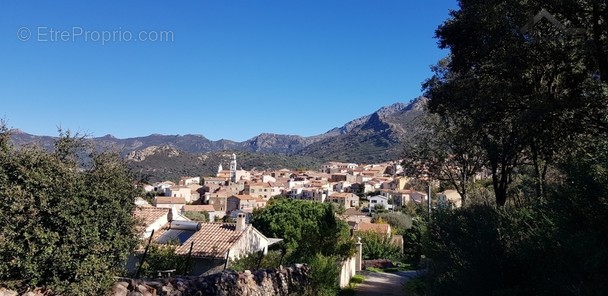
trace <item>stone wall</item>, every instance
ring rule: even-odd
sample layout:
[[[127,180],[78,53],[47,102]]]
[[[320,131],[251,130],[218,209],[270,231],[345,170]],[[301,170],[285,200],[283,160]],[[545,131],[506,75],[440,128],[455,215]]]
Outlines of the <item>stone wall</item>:
[[[293,267],[262,270],[254,272],[247,271],[243,272],[226,271],[208,276],[194,277],[179,277],[167,279],[145,280],[124,279],[119,281],[114,285],[111,296],[153,296],[158,295],[177,296],[202,295],[235,296],[245,295],[254,296],[264,296],[301,295],[308,284],[310,268],[305,265],[298,265]]]

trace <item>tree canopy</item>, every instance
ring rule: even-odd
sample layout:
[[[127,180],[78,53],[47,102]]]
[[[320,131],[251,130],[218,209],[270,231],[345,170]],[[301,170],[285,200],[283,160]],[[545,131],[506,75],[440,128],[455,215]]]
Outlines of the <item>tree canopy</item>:
[[[606,222],[608,218],[608,143],[608,3],[601,1],[570,0],[564,1],[535,1],[461,0],[459,6],[437,30],[440,47],[450,50],[450,55],[433,67],[434,75],[423,85],[429,100],[429,109],[443,124],[430,134],[435,135],[447,126],[458,137],[449,139],[466,139],[465,144],[481,149],[482,165],[490,170],[496,204],[470,204],[458,210],[438,209],[421,232],[422,253],[432,259],[426,295],[602,295],[607,288],[608,246]]]
[[[34,146],[29,146],[16,149],[10,144],[9,131],[3,123],[0,129],[0,213],[0,260],[0,281],[20,287],[48,287],[56,293],[67,295],[96,295],[104,293],[113,280],[113,276],[118,275],[124,267],[128,255],[136,244],[132,212],[136,191],[130,174],[118,154],[107,152],[98,153],[86,145],[83,139],[68,132],[62,133],[56,143],[54,152],[50,153]]]
[[[293,260],[311,260],[317,253],[327,256],[340,256],[345,257],[353,253],[353,244],[346,223],[337,218],[330,203],[324,203],[287,199],[277,199],[264,208],[254,214],[250,223],[267,236],[283,238],[285,247]]]
[[[485,1],[469,0],[460,2],[460,9],[452,12],[450,18],[440,26],[436,33],[441,48],[450,49],[450,56],[433,68],[435,74],[423,85],[429,99],[429,109],[444,121],[453,125],[460,139],[468,139],[485,153],[485,165],[491,172],[497,205],[506,204],[514,172],[524,166],[532,167],[537,196],[543,199],[547,168],[569,152],[563,147],[578,147],[591,136],[605,134],[608,126],[606,105],[608,104],[606,82],[608,78],[608,24],[606,3],[595,1]],[[536,14],[544,10],[561,23],[553,23],[544,18],[529,20]]]

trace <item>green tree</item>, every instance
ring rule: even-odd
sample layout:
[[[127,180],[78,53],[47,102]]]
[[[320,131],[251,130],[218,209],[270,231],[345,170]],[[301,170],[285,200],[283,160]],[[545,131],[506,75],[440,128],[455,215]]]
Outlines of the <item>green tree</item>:
[[[388,212],[387,211],[384,206],[385,205],[380,204],[376,204],[375,206],[374,204],[373,210],[376,214],[380,214]]]
[[[389,224],[393,230],[393,233],[401,234],[407,229],[412,228],[412,217],[403,213],[399,212],[391,212],[387,213],[378,213],[374,218],[375,221],[382,220]]]
[[[469,188],[473,180],[473,176],[481,169],[484,163],[485,156],[475,140],[467,133],[461,132],[462,124],[458,124],[455,118],[441,117],[434,114],[427,114],[421,118],[419,126],[412,137],[406,143],[404,151],[402,164],[405,168],[408,176],[413,176],[420,179],[431,179],[449,183],[460,195],[464,205],[467,201]]]
[[[449,58],[434,68],[435,75],[425,83],[426,95],[430,98],[429,109],[443,119],[455,122],[462,139],[472,139],[484,152],[492,177],[497,205],[503,205],[507,202],[509,187],[519,166],[532,166],[537,198],[545,197],[546,176],[547,168],[561,156],[564,147],[578,141],[580,136],[587,133],[590,127],[598,132],[606,132],[606,65],[607,37],[605,20],[606,4],[587,1],[487,1],[461,1],[459,10],[452,12],[450,19],[440,26],[436,33],[441,47],[451,50]],[[530,15],[546,8],[568,28],[581,28],[584,35],[577,38],[561,27],[547,22],[529,23]]]
[[[311,269],[310,274],[310,285],[306,287],[305,295],[324,296],[331,296],[336,295],[338,288],[338,281],[340,274],[340,270],[337,263],[338,258],[334,256],[325,256],[318,253],[311,260],[309,264]]]
[[[401,259],[402,255],[401,248],[398,246],[391,243],[391,238],[374,232],[360,232],[356,235],[361,238],[363,258],[366,259],[384,259],[397,260]]]
[[[82,138],[67,132],[61,132],[53,153],[48,153],[35,146],[22,147],[18,150],[10,146],[8,129],[3,123],[0,127],[0,195],[3,199],[0,208],[0,259],[0,281],[12,282],[22,286],[47,286],[57,293],[67,295],[94,295],[103,293],[113,281],[113,276],[121,273],[128,255],[137,243],[133,220],[131,215],[137,190],[133,185],[132,177],[118,154],[109,152],[96,152],[87,146]]]
[[[349,234],[348,225],[337,218],[331,205],[327,203],[322,203],[288,199],[277,199],[265,208],[254,213],[251,222],[253,226],[269,237],[283,238],[285,247],[292,262],[306,262],[318,253],[327,256],[346,257],[353,253],[354,246]]]

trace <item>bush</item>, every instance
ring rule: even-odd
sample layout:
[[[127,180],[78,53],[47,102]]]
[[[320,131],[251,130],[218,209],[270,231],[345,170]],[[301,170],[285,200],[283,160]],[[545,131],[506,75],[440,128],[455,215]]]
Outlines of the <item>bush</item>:
[[[403,235],[404,241],[404,260],[409,263],[415,267],[419,267],[420,265],[421,258],[423,254],[423,239],[426,234],[426,221],[418,217],[412,218],[412,227],[406,230]]]
[[[373,218],[376,220],[380,220],[384,221],[390,225],[391,225],[394,234],[401,234],[405,232],[405,230],[412,228],[412,220],[411,216],[404,214],[400,212],[390,212],[388,213],[379,213]]]
[[[606,226],[600,220],[608,218],[606,202],[585,206],[588,198],[579,199],[576,195],[561,196],[554,202],[510,209],[495,209],[489,206],[475,205],[452,212],[436,213],[429,231],[430,238],[428,252],[432,262],[429,278],[429,286],[434,295],[569,295],[575,291],[581,295],[598,295],[607,288],[608,276],[605,269],[608,265],[607,244],[605,237]],[[567,211],[559,211],[568,203],[573,206]],[[584,209],[589,213],[578,212]]]
[[[383,259],[398,260],[402,258],[401,248],[391,243],[390,237],[384,236],[377,233],[371,232],[361,232],[357,234],[361,239],[362,245],[363,259]]]
[[[175,253],[176,245],[172,244],[162,245],[150,244],[145,260],[141,267],[140,272],[141,275],[146,275],[150,277],[157,277],[157,271],[166,270],[175,270],[177,274],[185,274],[188,272],[186,264],[187,257],[180,256]]]
[[[308,288],[307,295],[324,296],[336,295],[339,289],[338,281],[340,274],[340,270],[337,262],[337,258],[332,256],[325,256],[319,253],[314,256],[309,264],[311,271],[311,280],[310,285]]]
[[[356,275],[351,278],[350,283],[359,284],[363,282],[365,278],[363,277],[365,276],[360,275]]]
[[[337,218],[331,204],[289,199],[275,199],[270,205],[254,213],[251,224],[268,237],[276,237],[283,238],[282,246],[287,250],[288,257],[286,261],[290,263],[300,263],[307,262],[318,253],[328,256],[337,256],[341,258],[346,258],[354,253],[354,243],[350,236],[350,232],[346,223]]]
[[[251,271],[259,269],[278,268],[281,263],[281,259],[282,255],[281,251],[276,251],[268,251],[267,255],[263,255],[260,253],[255,253],[248,256],[244,257],[231,261],[229,268],[236,271],[242,271],[249,270]]]
[[[35,147],[24,147],[18,150],[11,147],[6,127],[0,126],[0,222],[0,282],[11,282],[22,287],[48,287],[56,293],[66,295],[103,295],[114,281],[113,276],[122,273],[127,257],[137,243],[131,211],[134,207],[134,199],[137,193],[132,176],[117,153],[96,153],[92,148],[85,146],[83,140],[65,133],[57,140],[54,153],[49,153]]]

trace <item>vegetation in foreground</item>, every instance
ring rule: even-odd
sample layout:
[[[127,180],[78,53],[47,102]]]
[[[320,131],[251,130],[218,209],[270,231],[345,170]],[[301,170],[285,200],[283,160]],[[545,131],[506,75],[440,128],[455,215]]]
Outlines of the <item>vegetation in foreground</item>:
[[[336,217],[336,209],[332,204],[289,199],[279,196],[273,198],[268,206],[255,212],[250,223],[268,237],[280,237],[285,238],[278,249],[269,251],[267,255],[255,254],[231,262],[230,269],[241,270],[276,267],[297,263],[308,263],[311,268],[311,282],[308,290],[303,292],[307,295],[334,295],[339,292],[338,281],[340,272],[338,263],[354,254],[354,242],[350,236],[347,224]]]
[[[440,46],[452,53],[433,68],[435,75],[424,84],[429,101],[428,125],[420,130],[420,137],[429,141],[414,141],[406,151],[406,164],[412,173],[446,183],[460,193],[465,207],[457,210],[439,210],[419,228],[419,251],[431,260],[428,276],[410,284],[418,295],[539,295],[603,295],[608,288],[608,228],[605,222],[608,218],[608,12],[608,4],[600,1],[473,1],[459,1],[460,7],[437,31]],[[480,168],[489,173],[491,191],[482,195],[474,175]],[[542,18],[537,22],[529,17],[542,10],[549,13],[564,26]]]
[[[108,152],[98,153],[86,146],[82,139],[69,133],[62,133],[56,143],[54,152],[50,153],[33,146],[24,147],[16,151],[9,142],[9,131],[3,123],[0,128],[0,222],[0,284],[19,289],[30,287],[45,287],[56,293],[64,295],[100,295],[105,293],[114,280],[114,276],[121,274],[128,255],[137,243],[131,214],[136,193],[131,176],[118,154]]]

